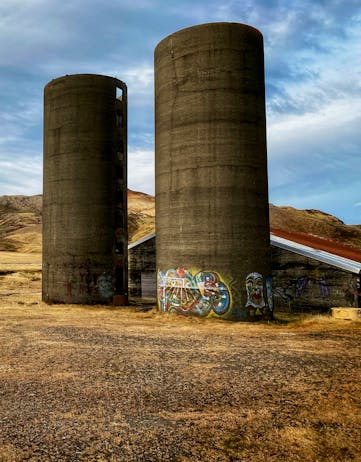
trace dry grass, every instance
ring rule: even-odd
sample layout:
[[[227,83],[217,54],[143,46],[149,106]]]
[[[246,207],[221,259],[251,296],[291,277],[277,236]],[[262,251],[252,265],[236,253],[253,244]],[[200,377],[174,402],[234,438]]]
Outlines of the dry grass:
[[[361,379],[360,360],[360,324],[321,317],[306,318],[293,322],[246,324],[161,315],[154,309],[144,313],[132,308],[117,308],[74,306],[47,306],[40,301],[40,273],[29,271],[2,275],[0,294],[0,461],[244,461],[250,462],[267,461],[320,461],[361,461],[360,437],[361,433],[360,398]]]
[[[41,254],[37,253],[29,253],[7,252],[0,252],[0,275],[8,274],[21,271],[28,271],[37,272],[41,271]],[[1,289],[6,288],[6,284],[3,283]]]

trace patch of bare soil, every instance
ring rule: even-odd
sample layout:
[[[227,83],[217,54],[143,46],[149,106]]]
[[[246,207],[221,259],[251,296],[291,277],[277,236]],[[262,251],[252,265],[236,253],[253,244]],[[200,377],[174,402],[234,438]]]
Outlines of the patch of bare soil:
[[[0,461],[248,461],[322,461],[333,462],[361,460],[360,434],[361,428],[360,401],[361,389],[360,342],[361,324],[318,317],[296,322],[263,324],[235,323],[158,314],[156,310],[141,312],[134,308],[113,308],[66,305],[47,306],[40,301],[40,272],[7,273],[0,278]]]

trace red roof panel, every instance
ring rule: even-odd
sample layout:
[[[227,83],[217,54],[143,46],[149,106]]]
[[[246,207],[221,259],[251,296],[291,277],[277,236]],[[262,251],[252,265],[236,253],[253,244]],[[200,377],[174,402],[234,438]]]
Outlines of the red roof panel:
[[[281,238],[287,239],[312,248],[325,251],[357,262],[361,263],[361,251],[345,245],[339,243],[332,240],[313,235],[300,232],[292,231],[288,231],[277,228],[271,227],[271,233]]]

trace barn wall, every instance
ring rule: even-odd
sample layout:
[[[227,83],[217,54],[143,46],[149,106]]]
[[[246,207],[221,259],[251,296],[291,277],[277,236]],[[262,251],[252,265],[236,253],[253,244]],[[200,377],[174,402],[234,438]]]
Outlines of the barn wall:
[[[271,246],[274,304],[275,309],[280,308],[287,308],[295,310],[314,310],[327,311],[332,307],[340,306],[361,307],[361,303],[359,290],[360,281],[357,275],[297,254]],[[156,285],[155,242],[154,237],[129,250],[129,289],[131,297],[142,297],[142,279],[143,281],[143,291],[152,291],[151,285],[153,279],[153,291],[155,295]]]
[[[156,297],[156,277],[155,254],[155,236],[128,250],[129,293],[130,297],[139,297],[150,298],[152,293],[154,298]],[[152,278],[153,280],[153,292],[152,290]],[[142,285],[143,287],[143,294],[142,291]]]
[[[360,302],[359,291],[360,280],[358,275],[348,272],[307,257],[272,246],[271,254],[272,258],[273,293],[274,297],[274,308],[287,308],[295,310],[314,310],[328,311],[331,307],[342,306],[358,307]]]

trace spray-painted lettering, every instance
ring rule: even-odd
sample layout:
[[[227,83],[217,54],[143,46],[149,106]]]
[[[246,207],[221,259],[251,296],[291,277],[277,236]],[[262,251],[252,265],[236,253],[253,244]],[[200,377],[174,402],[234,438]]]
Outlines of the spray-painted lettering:
[[[187,315],[208,316],[212,311],[219,316],[225,315],[230,307],[230,293],[229,289],[218,273],[214,272],[202,272],[204,271],[192,272],[182,268],[171,269],[164,272],[158,271],[158,286],[160,310],[164,312],[175,312]]]

